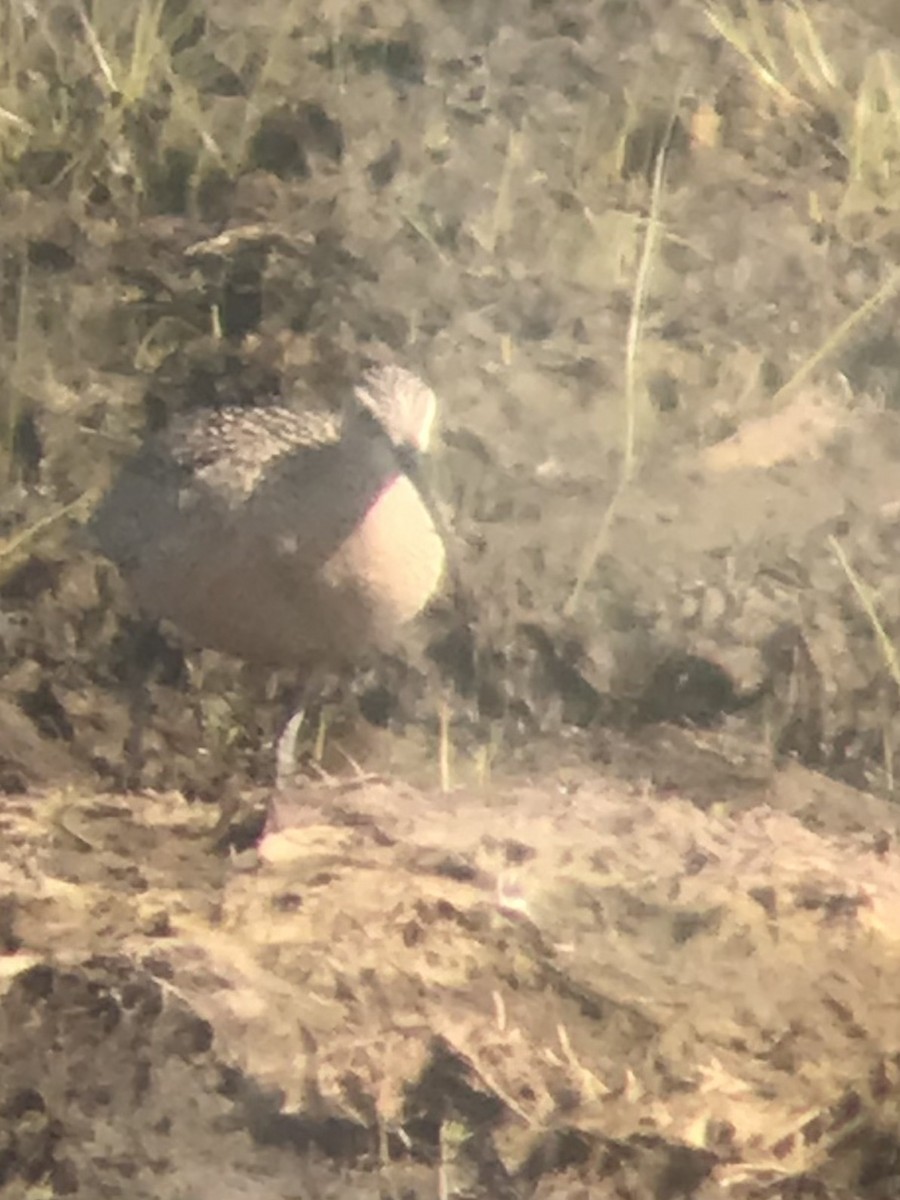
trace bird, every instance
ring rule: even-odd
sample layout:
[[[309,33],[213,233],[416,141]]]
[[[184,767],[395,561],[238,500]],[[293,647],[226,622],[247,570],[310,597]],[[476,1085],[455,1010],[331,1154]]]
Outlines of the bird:
[[[151,435],[121,469],[93,516],[90,528],[101,551],[119,568],[146,619],[166,619],[198,646],[220,651],[252,664],[273,668],[296,668],[314,679],[324,670],[345,671],[370,651],[390,648],[404,626],[420,613],[437,590],[446,568],[446,531],[441,513],[420,475],[420,459],[429,449],[437,411],[436,393],[414,373],[400,366],[381,366],[364,372],[342,414],[295,410],[282,405],[195,410],[176,416],[164,430]],[[302,710],[288,724],[278,748],[279,780],[293,762],[293,744]]]

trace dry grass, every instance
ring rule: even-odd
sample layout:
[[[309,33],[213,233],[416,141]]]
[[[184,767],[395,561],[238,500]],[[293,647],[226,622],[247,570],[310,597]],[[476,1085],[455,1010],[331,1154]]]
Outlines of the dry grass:
[[[705,6],[710,26],[736,51],[773,105],[772,116],[800,124],[813,139],[831,124],[834,130],[833,148],[839,151],[847,165],[844,188],[829,215],[847,235],[853,235],[854,227],[846,223],[852,218],[883,216],[884,207],[894,214],[900,204],[900,58],[889,49],[869,49],[862,56],[857,52],[848,57],[844,30],[798,0],[762,5],[759,0],[746,0],[741,4],[718,0]],[[810,196],[811,214],[825,215],[827,202],[819,192]]]
[[[30,264],[27,228],[0,267],[7,307],[2,350],[3,472],[15,477],[15,433],[23,413],[45,414],[52,386],[78,404],[101,375],[107,390],[70,435],[126,436],[141,426],[140,392],[149,378],[166,405],[183,403],[195,351],[203,384],[233,351],[219,286],[245,249],[234,243],[214,267],[182,251],[185,242],[244,223],[304,249],[295,262],[278,250],[263,269],[259,322],[226,369],[235,376],[262,363],[265,386],[294,353],[301,385],[323,365],[374,350],[417,358],[447,397],[448,442],[470,430],[487,450],[485,465],[461,449],[446,470],[470,469],[457,506],[463,537],[485,537],[484,570],[474,580],[499,616],[492,630],[503,663],[520,618],[603,626],[609,589],[600,565],[615,539],[625,499],[641,497],[643,465],[754,430],[768,440],[787,414],[793,445],[805,427],[795,401],[869,336],[895,303],[898,281],[884,255],[854,272],[845,270],[851,250],[878,256],[895,223],[898,102],[897,64],[889,46],[844,36],[833,6],[713,0],[681,14],[719,44],[707,63],[686,55],[691,42],[675,24],[661,33],[672,54],[637,40],[606,79],[569,70],[579,60],[600,71],[600,41],[539,37],[516,62],[508,33],[470,57],[449,38],[456,18],[422,4],[392,8],[368,26],[353,3],[268,5],[252,20],[235,3],[97,2],[50,7],[8,0],[0,46],[0,176],[9,192],[58,210],[105,251],[93,264],[51,277]],[[344,156],[283,177],[257,154],[260,124],[275,112],[294,115],[306,103],[318,105],[344,137]],[[421,50],[422,76],[408,92],[384,68],[387,42],[406,35]],[[795,291],[778,278],[780,228],[765,239],[760,211],[783,198],[786,249],[797,261]],[[729,259],[728,230],[710,236],[723,207],[742,204],[741,188],[753,196],[726,218],[751,229],[746,250]],[[371,171],[395,140],[401,148],[396,176],[374,186]],[[134,420],[97,417],[104,402],[113,412],[129,372]],[[233,725],[213,704],[206,715],[211,739],[228,746]],[[447,787],[462,764],[450,762],[447,730],[435,756]],[[46,514],[13,515],[30,547]],[[671,383],[672,415],[660,420],[659,379]],[[165,270],[144,250],[161,228]],[[306,268],[328,241],[339,252]],[[251,196],[229,209],[232,184]],[[79,305],[68,303],[68,286],[81,288]],[[515,704],[517,683],[497,690]],[[66,440],[56,430],[48,461]],[[585,24],[603,25],[586,4]]]
[[[284,81],[291,58],[289,31],[303,16],[300,0],[267,14],[271,19],[238,31],[222,30],[220,44],[210,39],[207,7],[193,3],[176,5],[167,0],[138,0],[134,5],[98,0],[88,8],[79,0],[52,9],[18,0],[8,0],[4,34],[0,47],[0,133],[0,166],[9,184],[22,169],[24,159],[42,158],[42,185],[79,192],[103,183],[122,204],[131,195],[134,214],[173,198],[160,193],[175,188],[189,207],[209,175],[236,176],[246,165],[248,147],[262,113],[285,98]]]
[[[564,612],[570,616],[576,612],[585,585],[592,574],[603,551],[610,526],[614,518],[617,502],[631,481],[637,465],[639,424],[646,407],[646,397],[640,385],[640,345],[643,311],[657,244],[664,190],[667,141],[656,157],[650,203],[641,252],[635,276],[625,350],[625,382],[623,400],[623,427],[620,478],[593,537],[587,542],[571,593],[567,599]]]

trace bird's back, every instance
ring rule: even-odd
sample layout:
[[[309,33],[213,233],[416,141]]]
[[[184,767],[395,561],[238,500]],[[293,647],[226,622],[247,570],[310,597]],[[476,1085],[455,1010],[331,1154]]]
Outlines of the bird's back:
[[[97,512],[92,526],[101,548],[121,568],[147,615],[171,620],[198,643],[253,661],[279,665],[319,659],[350,659],[371,643],[382,644],[424,605],[439,581],[445,559],[441,539],[415,485],[401,471],[395,450],[369,419],[349,420],[275,407],[194,412],[177,418],[164,433],[153,436],[124,468]]]

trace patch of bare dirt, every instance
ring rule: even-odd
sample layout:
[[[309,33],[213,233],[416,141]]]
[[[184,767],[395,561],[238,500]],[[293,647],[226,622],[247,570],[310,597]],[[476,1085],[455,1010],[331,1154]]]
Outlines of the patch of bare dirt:
[[[787,813],[760,804],[729,818],[648,790],[615,788],[585,771],[554,788],[530,783],[440,795],[384,783],[310,785],[281,800],[294,821],[233,862],[211,856],[212,813],[170,795],[99,801],[74,791],[3,804],[4,979],[0,1004],[4,1183],[50,1187],[55,1194],[155,1196],[378,1194],[384,1185],[409,1195],[794,1196],[805,1186],[827,1196],[888,1196],[895,1174],[900,1051],[895,1022],[898,894],[894,811],[873,809],[865,834],[814,833]],[[777,783],[781,800],[800,808],[815,781],[803,776]]]
[[[155,7],[62,3],[0,12],[0,468],[0,829],[0,1185],[9,1195],[200,1197],[441,1196],[889,1200],[897,1194],[896,886],[898,417],[896,132],[900,31],[894,5],[690,3],[686,0],[338,4],[172,0]],[[115,570],[98,558],[83,525],[113,472],[143,436],[183,408],[271,402],[332,410],[367,362],[395,361],[423,373],[442,401],[433,480],[451,519],[457,575],[395,653],[363,664],[345,695],[324,697],[328,782],[281,795],[255,858],[271,797],[272,744],[297,680],[264,676],[143,625]],[[123,794],[137,710],[143,710],[138,791]],[[359,784],[357,765],[398,783]],[[457,790],[434,792],[443,764]]]

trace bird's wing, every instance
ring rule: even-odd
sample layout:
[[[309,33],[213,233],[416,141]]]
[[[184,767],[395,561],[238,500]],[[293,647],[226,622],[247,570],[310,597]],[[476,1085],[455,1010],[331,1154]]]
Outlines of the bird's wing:
[[[304,449],[313,450],[336,444],[340,437],[340,420],[331,414],[295,411],[279,407],[266,408],[232,408],[198,411],[178,416],[162,435],[155,451],[168,454],[175,463],[212,488],[222,487],[248,495],[278,460]]]

